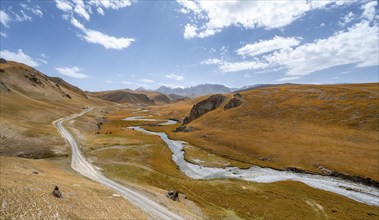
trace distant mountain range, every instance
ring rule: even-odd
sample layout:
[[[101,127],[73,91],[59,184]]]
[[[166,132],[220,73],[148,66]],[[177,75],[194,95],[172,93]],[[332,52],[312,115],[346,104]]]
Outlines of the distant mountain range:
[[[156,90],[155,91],[168,95],[173,94],[189,97],[194,97],[211,94],[222,93],[229,93],[233,91],[232,89],[227,87],[223,85],[213,84],[200,84],[200,85],[184,88],[172,88],[164,86],[162,86]]]
[[[153,91],[162,93],[167,95],[171,95],[173,94],[188,97],[195,97],[212,94],[220,94],[234,92],[238,92],[247,91],[253,89],[265,87],[271,87],[281,85],[287,85],[285,84],[258,84],[246,86],[239,88],[230,88],[223,85],[215,84],[200,84],[200,85],[184,88],[171,88],[166,86],[162,86],[159,88]],[[141,91],[146,90],[143,88],[139,88],[134,91]],[[290,85],[294,85],[292,84],[287,84]]]

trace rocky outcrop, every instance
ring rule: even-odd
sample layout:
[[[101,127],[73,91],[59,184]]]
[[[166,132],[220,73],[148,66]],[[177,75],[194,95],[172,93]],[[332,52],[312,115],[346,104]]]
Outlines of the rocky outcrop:
[[[195,128],[191,126],[183,126],[185,125],[177,127],[174,131],[173,129],[173,132],[190,132],[195,130]]]
[[[7,63],[7,62],[4,58],[0,58],[0,63],[3,64]]]
[[[228,103],[224,106],[224,110],[229,110],[229,109],[237,107],[241,105],[242,103],[242,95],[240,93],[236,93],[232,99],[230,99]]]
[[[169,190],[166,195],[166,196],[174,201],[179,201],[179,194],[178,190]]]
[[[38,85],[42,85],[43,83],[42,82],[36,75],[32,74],[27,78],[30,80],[31,83],[32,81],[33,85],[38,84]]]
[[[195,120],[205,114],[219,107],[226,99],[226,97],[222,95],[218,94],[210,96],[206,99],[201,101],[193,106],[189,115],[183,121],[183,125],[187,124],[194,120]]]

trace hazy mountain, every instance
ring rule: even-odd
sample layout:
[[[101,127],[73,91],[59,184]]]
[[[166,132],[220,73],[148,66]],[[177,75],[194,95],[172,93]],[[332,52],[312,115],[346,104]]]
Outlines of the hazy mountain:
[[[164,86],[162,86],[155,91],[157,91],[166,94],[166,95],[173,94],[190,97],[194,97],[211,94],[222,93],[228,93],[232,91],[231,89],[223,85],[213,84],[201,84],[196,86],[184,88],[172,88]]]
[[[140,87],[134,90],[135,91],[147,91],[144,87]]]

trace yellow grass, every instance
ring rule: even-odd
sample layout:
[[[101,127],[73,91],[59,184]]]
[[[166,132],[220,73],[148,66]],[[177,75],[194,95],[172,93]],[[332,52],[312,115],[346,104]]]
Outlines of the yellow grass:
[[[88,133],[80,133],[82,146],[86,156],[98,166],[102,168],[106,175],[121,182],[139,184],[142,188],[154,186],[162,191],[174,188],[187,195],[190,200],[200,207],[203,213],[210,218],[240,218],[257,219],[327,219],[342,219],[377,218],[379,212],[377,208],[365,205],[335,194],[311,188],[301,183],[289,181],[269,184],[264,184],[235,180],[193,180],[181,173],[171,159],[171,152],[164,143],[157,137],[126,129],[127,126],[147,123],[143,122],[128,122],[119,120],[136,110],[128,108],[123,111],[114,112],[107,116],[110,121],[104,124],[100,135],[95,135],[96,127],[91,129],[87,127]],[[91,121],[91,114],[75,120],[70,126],[79,130]],[[192,157],[199,155],[205,160],[207,152],[201,152],[201,148],[196,150]],[[217,157],[214,163],[227,160]],[[165,129],[162,127],[151,127],[146,128]],[[188,207],[189,211],[194,210]]]
[[[172,138],[186,141],[197,147],[221,156],[247,163],[283,169],[287,167],[297,167],[309,171],[321,173],[317,166],[321,165],[329,169],[363,177],[368,177],[379,181],[379,150],[378,146],[379,140],[378,130],[379,122],[379,93],[378,84],[359,84],[353,85],[318,86],[313,85],[299,86],[287,86],[254,90],[241,93],[245,101],[240,107],[225,111],[221,107],[190,123],[189,126],[193,126],[200,130],[187,133],[171,133],[172,128],[166,130]],[[161,113],[161,117],[182,117],[189,113],[192,106],[185,102],[165,107],[153,108],[152,112]],[[154,130],[161,130],[166,128],[150,128]]]
[[[98,184],[84,178],[77,174],[67,170],[67,163],[60,161],[36,160],[6,157],[0,157],[0,178],[1,182],[0,187],[0,218],[3,219],[99,219],[139,219],[148,217],[143,212],[136,208],[130,203],[112,191]],[[63,194],[63,198],[57,198],[52,195],[52,191],[57,184]],[[35,175],[33,172],[39,172]]]

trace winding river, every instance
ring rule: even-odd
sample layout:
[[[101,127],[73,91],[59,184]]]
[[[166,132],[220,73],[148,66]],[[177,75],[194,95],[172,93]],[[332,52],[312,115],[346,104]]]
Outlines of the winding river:
[[[177,165],[181,171],[189,177],[195,179],[206,179],[227,178],[231,178],[263,183],[269,183],[289,180],[302,182],[311,187],[339,194],[360,202],[370,205],[379,206],[379,189],[377,188],[335,177],[300,173],[288,171],[281,171],[268,168],[264,168],[257,166],[253,166],[248,169],[241,169],[237,167],[230,167],[220,168],[206,167],[191,163],[185,160],[183,147],[186,142],[182,141],[174,140],[169,139],[167,134],[162,132],[154,132],[146,130],[143,128],[137,126],[135,127],[128,127],[130,128],[147,134],[159,136],[168,146],[173,154],[172,159]],[[170,120],[165,120],[146,118],[142,116],[123,119],[127,121],[166,121],[159,125],[168,125],[177,123],[176,121]]]

